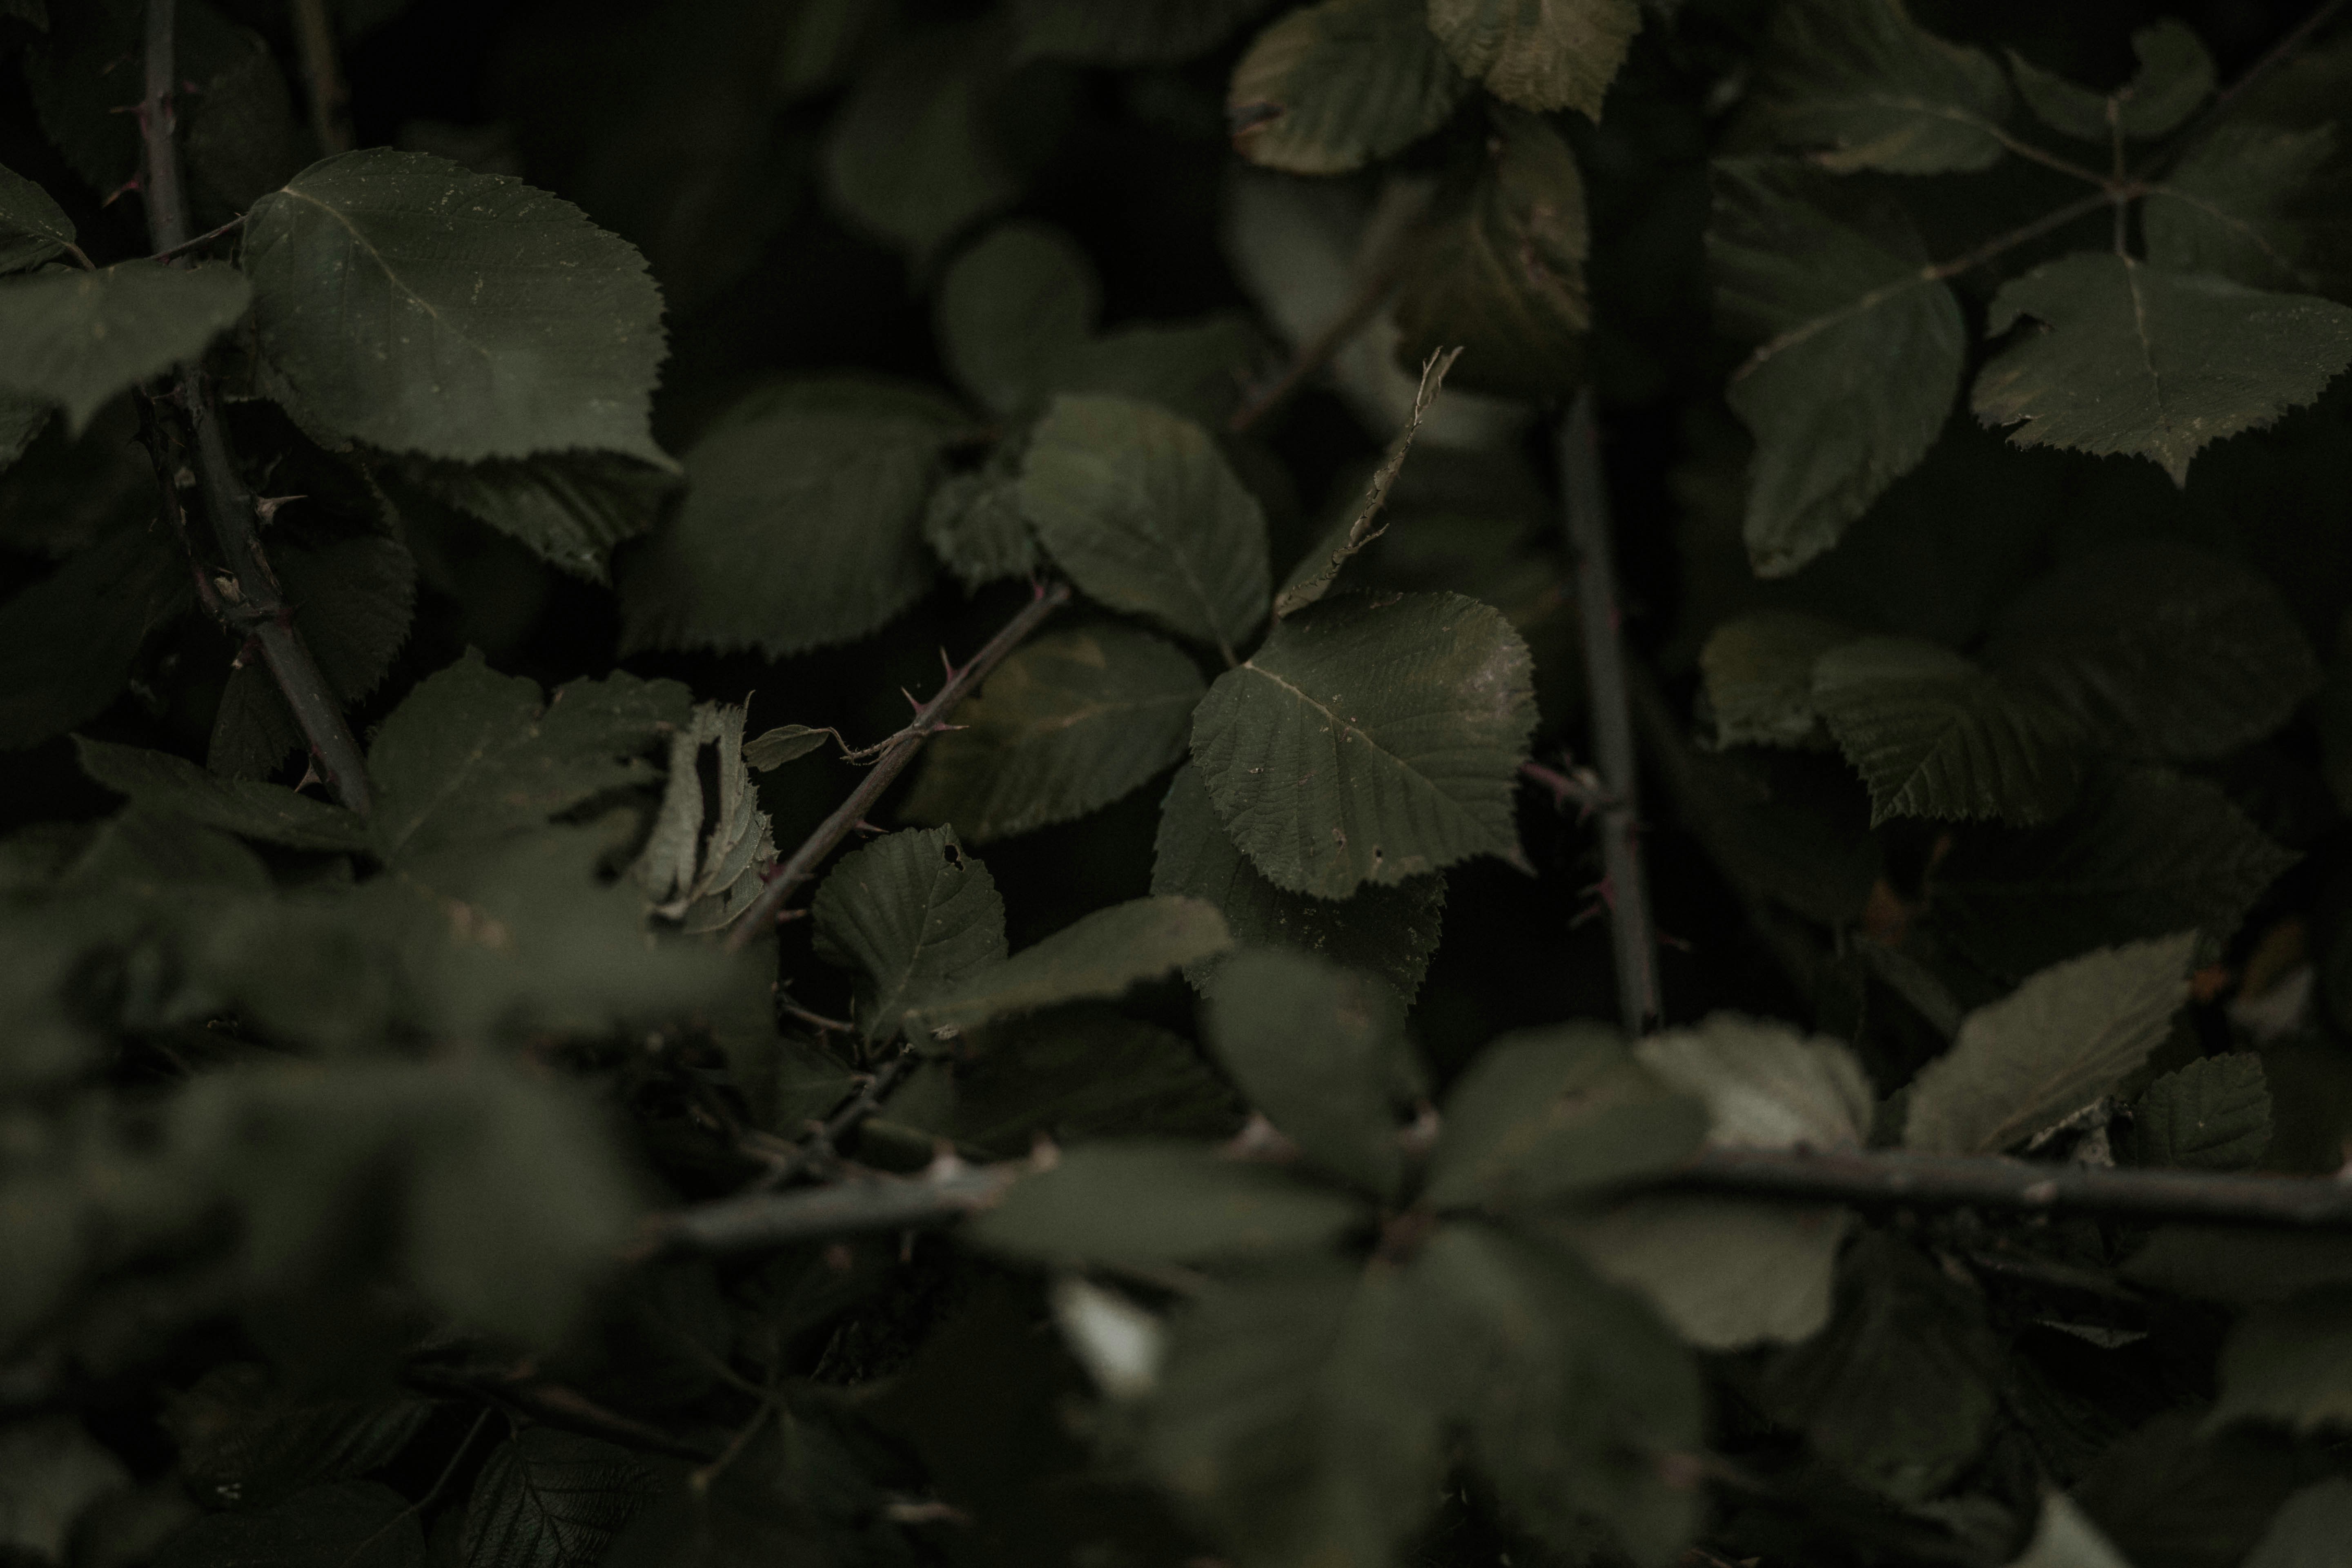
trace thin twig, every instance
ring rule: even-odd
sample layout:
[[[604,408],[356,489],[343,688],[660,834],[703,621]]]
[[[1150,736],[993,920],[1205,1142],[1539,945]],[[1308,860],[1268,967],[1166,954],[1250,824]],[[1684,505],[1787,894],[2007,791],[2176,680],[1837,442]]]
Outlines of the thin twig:
[[[155,252],[145,259],[151,260],[167,260],[203,246],[242,226],[247,220],[247,215],[240,214],[206,233],[183,240],[177,244]]]
[[[541,1381],[528,1369],[453,1368],[414,1363],[401,1371],[401,1381],[425,1392],[457,1394],[480,1398],[544,1425],[644,1450],[706,1463],[714,1456],[711,1450],[607,1408],[568,1386]]]
[[[1021,1175],[1035,1168],[1029,1161],[973,1166],[946,1162],[917,1178],[864,1173],[838,1183],[786,1193],[749,1194],[672,1212],[656,1219],[633,1254],[638,1258],[670,1251],[717,1253],[756,1250],[848,1235],[887,1233],[942,1226],[991,1206]]]
[[[726,942],[729,951],[740,951],[763,926],[781,918],[785,899],[814,874],[818,865],[857,825],[932,733],[943,727],[961,699],[1039,625],[1072,596],[1068,585],[1058,583],[1038,588],[1030,603],[1007,622],[964,666],[950,672],[944,685],[883,748],[868,773],[853,793],[802,844],[788,859],[769,869],[761,894],[740,914]]]
[[[1603,871],[1602,895],[1609,908],[1622,1020],[1628,1033],[1639,1034],[1654,1026],[1662,1014],[1656,963],[1656,946],[1639,844],[1637,769],[1613,564],[1606,481],[1598,443],[1593,391],[1589,384],[1579,392],[1561,425],[1558,442],[1566,531],[1576,573],[1594,761],[1606,799],[1594,813]]]
[[[1445,377],[1464,350],[1458,346],[1450,350],[1433,350],[1423,363],[1414,398],[1405,421],[1370,482],[1365,500],[1346,535],[1317,573],[1303,581],[1293,583],[1276,596],[1270,614],[1276,622],[1319,600],[1349,561],[1384,533],[1387,524],[1378,521],[1424,418],[1441,391]]]
[[[1244,434],[1301,389],[1372,321],[1394,291],[1402,272],[1398,258],[1393,258],[1370,271],[1336,319],[1299,349],[1279,378],[1246,399],[1230,416],[1226,427],[1231,434]]]
[[[822,1124],[813,1130],[798,1144],[793,1154],[762,1173],[754,1184],[754,1190],[773,1191],[814,1170],[836,1152],[841,1142],[875,1113],[922,1060],[911,1048],[906,1048],[867,1078],[866,1081]]]
[[[191,433],[194,463],[225,574],[216,585],[229,628],[253,637],[309,742],[315,764],[342,805],[362,816],[371,809],[372,798],[362,752],[344,721],[340,704],[295,625],[294,616],[267,563],[257,534],[261,513],[241,477],[208,382],[199,366],[190,366],[179,374],[175,397]],[[152,243],[160,254],[175,250],[190,242],[188,213],[175,135],[174,0],[148,0],[146,17],[145,94],[139,110],[146,162],[141,184]]]
[[[347,95],[339,67],[333,25],[325,0],[290,0],[313,129],[322,149],[330,155],[351,151],[355,144],[345,111]]]

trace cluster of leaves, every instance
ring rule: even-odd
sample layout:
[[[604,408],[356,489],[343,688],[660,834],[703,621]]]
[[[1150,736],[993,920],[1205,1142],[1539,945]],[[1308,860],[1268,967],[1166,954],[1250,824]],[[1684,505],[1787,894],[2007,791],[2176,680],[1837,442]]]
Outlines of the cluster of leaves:
[[[1886,0],[1029,0],[525,6],[473,70],[478,125],[425,117],[457,5],[298,5],[181,0],[170,78],[198,243],[160,257],[125,199],[157,119],[126,114],[152,0],[0,0],[0,43],[29,89],[0,129],[0,743],[29,787],[0,829],[0,1555],[47,1568],[726,1568],[760,1562],[1805,1563],[2307,1568],[2352,1541],[2352,1241],[1691,1193],[1670,1179],[1707,1149],[1990,1155],[2214,1173],[2336,1172],[2352,1147],[2352,566],[2342,500],[2352,484],[2352,37],[2304,34],[2240,91],[2184,21],[2069,14],[2000,53],[1984,18]],[[1669,1028],[1619,1036],[1587,855],[1521,770],[1582,740],[1577,625],[1540,427],[1586,387],[1605,405],[1625,530],[1658,906],[1696,950],[1665,961]],[[765,920],[770,876],[897,739],[898,697],[1009,619],[1021,632],[786,921]],[[365,814],[322,798],[279,670],[242,638],[215,530],[249,531],[367,765]],[[834,1233],[708,1257],[665,1217],[819,1183]],[[292,104],[341,46],[372,147],[331,154]],[[985,1211],[939,1237],[859,1222],[857,1205],[975,1188]]]

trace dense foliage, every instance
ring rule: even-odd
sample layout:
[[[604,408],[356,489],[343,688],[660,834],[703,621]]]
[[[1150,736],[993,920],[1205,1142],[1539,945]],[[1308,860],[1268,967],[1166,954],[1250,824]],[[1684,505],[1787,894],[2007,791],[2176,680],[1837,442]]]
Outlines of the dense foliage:
[[[2339,1568],[2352,1561],[2352,1213],[2324,1182],[2352,1160],[2352,47],[2347,5],[1790,0],[0,0],[0,1560],[37,1568],[725,1568],[808,1563]]]

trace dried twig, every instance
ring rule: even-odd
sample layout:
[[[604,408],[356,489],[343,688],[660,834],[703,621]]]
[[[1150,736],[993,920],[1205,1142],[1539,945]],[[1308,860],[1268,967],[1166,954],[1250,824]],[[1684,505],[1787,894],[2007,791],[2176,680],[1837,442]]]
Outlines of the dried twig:
[[[931,734],[943,728],[959,702],[1045,619],[1072,596],[1066,584],[1038,587],[1033,598],[963,666],[950,671],[945,684],[929,702],[920,705],[908,724],[879,747],[879,755],[856,790],[783,861],[769,869],[761,894],[739,918],[726,942],[730,951],[740,951],[764,925],[780,918],[784,900],[813,875],[817,866],[854,829]]]

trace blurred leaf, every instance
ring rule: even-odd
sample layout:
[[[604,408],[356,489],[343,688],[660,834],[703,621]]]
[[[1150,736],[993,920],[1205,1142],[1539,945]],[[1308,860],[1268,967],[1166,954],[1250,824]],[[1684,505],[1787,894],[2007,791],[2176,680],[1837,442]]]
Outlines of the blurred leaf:
[[[9,393],[0,393],[0,468],[5,468],[22,456],[47,426],[53,411],[44,400]]]
[[[1824,742],[1827,737],[1812,699],[1812,670],[1821,655],[1855,637],[1851,627],[1797,611],[1760,610],[1724,623],[1710,634],[1699,655],[1706,700],[1718,745],[1810,746]]]
[[[390,863],[467,840],[488,838],[538,825],[607,792],[651,782],[654,773],[640,757],[663,730],[689,722],[688,695],[677,681],[643,679],[625,672],[568,683],[543,701],[538,683],[523,676],[499,676],[475,654],[446,668],[418,684],[376,731],[369,764],[379,795],[372,823],[380,856]]]
[[[1831,1319],[1836,1262],[1855,1221],[1852,1212],[1835,1207],[1793,1207],[1705,1198],[1634,1197],[1601,1210],[1540,1220],[1542,1231],[1576,1249],[1601,1277],[1643,1295],[1684,1340],[1706,1351],[1737,1350],[1764,1342],[1800,1343],[1816,1335]]]
[[[2015,978],[2086,949],[2198,927],[2215,946],[2233,933],[2247,907],[2294,862],[2210,784],[2156,768],[2126,769],[2091,788],[2076,810],[2056,823],[2029,832],[1964,837],[1929,876],[1929,908],[1935,921],[1969,957],[2000,973]]]
[[[1446,889],[1443,874],[1428,873],[1388,888],[1367,884],[1339,901],[1286,891],[1266,879],[1233,842],[1221,823],[1197,769],[1188,763],[1177,771],[1163,802],[1154,849],[1152,892],[1204,899],[1223,912],[1237,950],[1285,949],[1311,953],[1384,979],[1407,1004],[1417,992],[1440,936]],[[1187,977],[1204,989],[1226,961],[1220,956],[1187,966]]]
[[[637,1204],[616,1152],[577,1092],[480,1061],[466,1064],[343,1063],[329,1068],[286,1067],[202,1079],[173,1107],[170,1139],[177,1159],[216,1184],[242,1215],[244,1274],[252,1288],[270,1295],[312,1288],[338,1268],[386,1266],[434,1307],[475,1328],[544,1346],[557,1344],[578,1319],[590,1286],[612,1269]]]
[[[2296,1487],[2298,1470],[2277,1444],[2250,1441],[2244,1433],[2202,1433],[2196,1414],[2175,1410],[2157,1416],[2110,1447],[2074,1489],[2074,1500],[2134,1568],[2229,1568],[2242,1563],[2274,1513]]]
[[[2202,1058],[2157,1079],[2134,1104],[2132,1147],[2135,1163],[2149,1166],[2177,1166],[2229,1171],[2247,1168],[2261,1159],[2271,1138],[2271,1100],[2259,1056],[2238,1053]]]
[[[1757,1386],[1764,1410],[1775,1422],[1801,1430],[1820,1457],[1853,1479],[1900,1501],[1916,1503],[1941,1492],[1970,1464],[1991,1434],[2000,1406],[1990,1379],[2002,1362],[2003,1348],[1988,1325],[1981,1299],[1947,1277],[1912,1246],[1890,1236],[1865,1232],[1842,1266],[1836,1314],[1826,1332],[1803,1344],[1773,1353]]]
[[[1719,316],[1729,331],[1759,345],[1732,376],[1727,394],[1732,409],[1756,437],[1743,531],[1750,561],[1760,576],[1785,577],[1832,548],[1895,479],[1916,468],[1942,432],[1966,361],[1966,334],[1954,291],[1930,270],[1915,226],[1896,207],[1856,197],[1827,174],[1782,162],[1725,160],[1714,164],[1714,205],[1706,240]]]
[[[524,460],[497,459],[467,464],[413,460],[400,468],[401,475],[440,502],[477,519],[526,545],[539,557],[575,575],[604,583],[608,557],[614,545],[652,530],[667,500],[680,485],[666,457],[661,467],[618,452],[546,452]]]
[[[1682,1093],[1635,1061],[1613,1033],[1597,1025],[1570,1024],[1508,1033],[1485,1047],[1445,1095],[1441,1130],[1422,1202],[1438,1209],[1479,1206],[1493,1210],[1524,1208],[1601,1190],[1670,1168],[1688,1156],[1705,1137],[1707,1111],[1696,1098]]]
[[[2238,1321],[2222,1351],[2219,1368],[2220,1395],[2210,1420],[2214,1426],[2236,1421],[2263,1421],[2289,1426],[2300,1434],[2352,1426],[2352,1290],[2339,1289],[2311,1291],[2284,1301],[2257,1306]]]
[[[1485,852],[1519,860],[1514,807],[1517,768],[1536,721],[1527,647],[1498,612],[1456,595],[1344,595],[1327,599],[1280,623],[1253,658],[1218,679],[1195,714],[1192,758],[1229,834],[1271,883],[1286,890],[1341,899],[1365,882],[1391,886]]]
[[[158,1568],[296,1568],[299,1565],[333,1563],[338,1568],[426,1568],[425,1541],[416,1510],[390,1487],[373,1481],[348,1481],[309,1489],[264,1510],[211,1514],[174,1536],[154,1560]]]
[[[680,921],[688,932],[715,931],[728,926],[763,889],[762,870],[777,858],[769,817],[760,809],[741,734],[747,710],[730,704],[698,704],[690,722],[671,733],[667,786],[652,831],[631,872],[644,887],[656,914]],[[707,804],[701,759],[706,746],[711,749],[717,799]]]
[[[2309,1485],[2294,1494],[2278,1512],[2246,1563],[2244,1568],[2328,1568],[2332,1559],[2340,1555],[2343,1542],[2352,1538],[2352,1482],[2339,1477]]]
[[[1695,1028],[1671,1030],[1648,1037],[1633,1047],[1636,1059],[1673,1088],[1703,1100],[1709,1112],[1711,1145],[1765,1148],[1803,1147],[1822,1152],[1859,1148],[1865,1139],[1874,1103],[1869,1084],[1852,1050],[1835,1039],[1806,1036],[1787,1026],[1719,1012]]]
[[[1098,1009],[1060,1008],[989,1034],[984,1049],[972,1060],[957,1064],[955,1104],[943,1131],[956,1141],[1009,1157],[1024,1152],[1039,1133],[1064,1144],[1129,1132],[1217,1137],[1236,1131],[1242,1119],[1234,1093],[1189,1041],[1164,1029]]]
[[[1151,1269],[1168,1265],[1266,1259],[1327,1248],[1369,1218],[1357,1198],[1274,1167],[1228,1159],[1200,1144],[1129,1140],[1090,1143],[1062,1152],[1053,1169],[1018,1180],[997,1205],[973,1220],[966,1232],[981,1247],[1054,1264],[1076,1263],[1115,1268]]]
[[[901,831],[880,837],[839,860],[819,887],[812,906],[817,952],[832,962],[861,970],[856,1019],[868,1042],[887,1041],[898,1034],[907,1013],[1003,964],[1007,952],[1003,901],[984,864],[964,853],[953,827]]]
[[[461,1548],[467,1568],[587,1568],[603,1556],[613,1539],[647,1500],[655,1484],[653,1475],[627,1448],[548,1427],[529,1427],[519,1432],[494,1449],[478,1475],[465,1513]]]
[[[0,274],[26,269],[65,251],[78,236],[69,218],[38,184],[0,166]]]
[[[1211,426],[1222,426],[1234,411],[1243,384],[1269,355],[1265,338],[1247,317],[1223,310],[1185,321],[1130,323],[1093,337],[1055,360],[1048,390],[1129,397],[1158,404],[1181,416]]]
[[[116,1456],[94,1441],[79,1420],[69,1416],[54,1415],[0,1426],[0,1545],[10,1556],[58,1565],[67,1562],[69,1539],[77,1520],[100,1498],[131,1485],[131,1477]]]
[[[1586,1550],[1596,1521],[1633,1563],[1657,1565],[1672,1561],[1700,1523],[1703,1503],[1696,1485],[1668,1473],[1671,1457],[1694,1452],[1701,1442],[1702,1397],[1696,1366],[1686,1351],[1633,1297],[1602,1284],[1570,1257],[1473,1223],[1443,1226],[1415,1260],[1408,1279],[1437,1333],[1423,1353],[1445,1363],[1482,1468],[1494,1481],[1507,1515],[1560,1550]]]
[[[1068,59],[1085,64],[1125,67],[1180,63],[1209,51],[1253,15],[1265,8],[1268,0],[1013,0],[1011,9],[1022,54]]]
[[[1236,150],[1254,163],[1293,174],[1327,174],[1349,172],[1402,150],[1444,123],[1468,87],[1430,27],[1426,0],[1320,0],[1293,10],[1259,34],[1235,66],[1226,101]]]
[[[2123,1268],[2123,1278],[2151,1289],[2194,1299],[2243,1305],[2283,1301],[2305,1290],[2352,1285],[2352,1241],[2339,1234],[2255,1231],[2214,1226],[2171,1225],[2159,1228]]]
[[[1362,1273],[1329,1265],[1211,1289],[1175,1317],[1143,1447],[1144,1461],[1228,1544],[1234,1561],[1249,1566],[1315,1562],[1335,1568],[1379,1568],[1434,1507],[1444,1469],[1444,1410],[1426,1363],[1427,1334],[1416,1332],[1416,1302],[1394,1268],[1375,1266]]]
[[[417,563],[399,540],[370,532],[336,535],[294,535],[270,541],[269,563],[329,687],[347,709],[355,706],[379,685],[410,636],[416,597]],[[291,752],[307,748],[307,741],[275,678],[263,661],[256,658],[231,670],[215,718],[206,754],[210,770],[236,778],[258,779],[277,769]]]
[[[2023,1554],[2010,1568],[2131,1568],[2084,1513],[2063,1491],[2045,1491],[2037,1525]]]
[[[252,281],[262,382],[307,432],[460,462],[573,448],[609,450],[667,466],[646,426],[650,395],[664,352],[659,294],[634,247],[590,225],[575,206],[505,177],[477,174],[427,154],[376,148],[330,157],[254,205],[245,233],[242,263]]]
[[[294,1398],[274,1385],[268,1370],[254,1363],[230,1362],[213,1367],[189,1389],[168,1399],[162,1420],[178,1447],[178,1472],[197,1500],[214,1507],[263,1509],[316,1482],[353,1479],[388,1465],[422,1431],[436,1409],[431,1401],[403,1395],[376,1399]]]
[[[756,648],[774,658],[864,637],[906,609],[930,585],[934,570],[918,534],[940,457],[958,431],[952,405],[925,392],[843,379],[791,382],[746,396],[687,454],[687,497],[663,527],[623,558],[618,573],[626,647]]]
[[[921,519],[923,541],[968,590],[993,581],[1034,577],[1041,564],[1037,545],[1023,510],[1017,464],[1006,462],[1010,447],[1001,447],[982,469],[948,476],[933,489]]]
[[[2011,53],[2011,61],[2020,94],[2040,120],[2064,134],[2106,146],[2115,136],[2141,139],[2164,136],[2179,127],[2214,89],[2215,64],[2192,29],[2178,20],[2167,19],[2136,30],[2130,41],[2139,67],[2134,77],[2109,95],[2081,88]]]
[[[2083,773],[2074,725],[2063,710],[2010,686],[1950,650],[1921,639],[1874,637],[1843,642],[1817,658],[1811,700],[1843,752],[1871,790],[1873,826],[1900,816],[1958,819],[1990,817],[2027,825],[2051,820],[2074,803]]]
[[[1433,354],[1461,349],[1458,382],[1465,388],[1532,399],[1563,396],[1582,376],[1585,333],[1592,321],[1583,270],[1589,247],[1584,188],[1574,154],[1559,132],[1539,115],[1496,107],[1485,160],[1437,198],[1432,217],[1404,255],[1394,308],[1399,363],[1418,369]]]
[[[2194,947],[2193,934],[2092,952],[2037,973],[2007,997],[1966,1016],[1949,1053],[1924,1068],[1913,1083],[1904,1142],[1911,1149],[1945,1153],[1996,1153],[2063,1120],[2113,1089],[2164,1037],[2188,994],[2187,974]]]
[[[1509,0],[1432,0],[1428,24],[1465,76],[1481,82],[1496,97],[1524,109],[1548,111],[1574,107],[1597,122],[1607,87],[1617,73],[1643,16],[1633,0],[1541,0],[1533,7]]]
[[[0,750],[23,750],[99,716],[123,689],[139,650],[151,633],[179,616],[194,603],[185,563],[168,541],[135,527],[117,532],[68,559],[55,573],[0,603]]]
[[[1141,981],[1164,975],[1231,946],[1223,918],[1212,905],[1187,898],[1144,898],[1097,909],[1001,963],[977,966],[914,997],[907,1016],[909,1029],[967,1028],[992,1018],[1025,1013],[1064,1002],[1116,997]]]
[[[1236,954],[1223,964],[1206,992],[1204,1031],[1211,1052],[1241,1088],[1244,1097],[1315,1163],[1385,1200],[1394,1200],[1405,1172],[1398,1110],[1425,1090],[1423,1076],[1402,1030],[1402,1010],[1393,993],[1365,976],[1297,952],[1257,951]]]
[[[1869,169],[1915,175],[1988,167],[2002,156],[2000,129],[2009,111],[2009,91],[1999,64],[1980,50],[1946,42],[1914,24],[1901,0],[1797,0],[1778,12],[1747,116],[1754,130],[1782,147],[1817,149],[1812,160],[1837,174]]]
[[[2031,585],[2007,606],[1985,655],[2010,682],[2049,697],[2105,744],[2163,759],[2194,761],[2223,756],[2282,726],[2320,684],[2318,662],[2284,601],[2265,577],[2241,565],[2168,541],[2125,544],[2079,558]]]
[[[1089,341],[1100,313],[1100,285],[1088,257],[1064,231],[1043,224],[1018,220],[999,226],[960,255],[941,281],[936,308],[941,356],[957,381],[982,405],[1003,415],[1021,411],[1048,385],[1056,362]]]
[[[2252,287],[2343,298],[2352,291],[2352,215],[2346,211],[2352,186],[2340,155],[2342,133],[2335,124],[2295,129],[2225,121],[2197,142],[2141,205],[2147,258],[2155,266],[2179,271],[2215,274]]]
[[[1206,689],[1189,656],[1150,633],[1114,623],[1052,634],[1017,648],[957,710],[958,728],[931,740],[903,813],[916,821],[951,822],[979,844],[1086,815],[1128,794],[1184,757],[1192,711]]]
[[[230,268],[207,264],[185,268],[133,260],[93,272],[52,266],[35,275],[0,279],[0,392],[61,408],[69,437],[79,434],[106,403],[142,381],[199,357],[209,343],[240,320],[254,295],[243,277]]]
[[[1142,402],[1105,395],[1057,396],[1033,435],[1022,468],[1021,506],[1044,546],[1083,592],[1111,608],[1150,616],[1182,635],[1218,648],[1230,661],[1265,620],[1270,586],[1263,512],[1199,426]]]
[[[2148,457],[2183,485],[2193,456],[2212,441],[2272,424],[2287,408],[2309,403],[2352,358],[2352,308],[2305,295],[2264,293],[2217,277],[2167,271],[2127,257],[2082,252],[2051,262],[2005,284],[1992,302],[1987,331],[1997,337],[2030,316],[2047,330],[2021,335],[1978,374],[1971,406],[1986,426],[2015,426],[2009,437],[2018,447],[2053,445],[2104,455],[2121,453]]]
[[[173,813],[203,825],[297,848],[328,852],[364,850],[372,844],[366,821],[341,807],[305,796],[281,785],[221,777],[170,753],[77,737],[76,743],[82,768],[95,781],[151,809]]]

